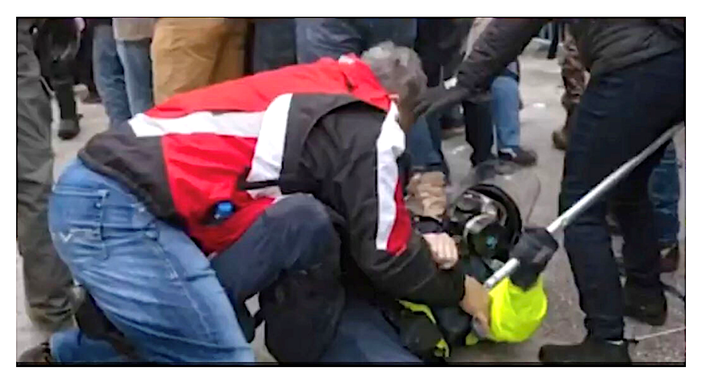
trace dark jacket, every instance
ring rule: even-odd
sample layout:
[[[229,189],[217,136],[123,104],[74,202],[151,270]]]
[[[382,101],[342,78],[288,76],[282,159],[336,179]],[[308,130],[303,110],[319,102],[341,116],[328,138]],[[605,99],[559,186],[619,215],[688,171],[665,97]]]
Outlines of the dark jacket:
[[[684,47],[684,21],[676,24],[682,26],[683,32],[681,37],[677,34],[668,33],[668,24],[656,19],[638,19],[583,18],[568,20],[573,35],[576,39],[579,53],[584,66],[591,72],[591,76],[596,76],[650,59],[656,56]],[[476,42],[468,58],[461,64],[458,75],[458,85],[468,89],[484,90],[488,87],[492,79],[509,63],[518,56],[529,42],[550,19],[534,18],[524,19],[494,19]]]

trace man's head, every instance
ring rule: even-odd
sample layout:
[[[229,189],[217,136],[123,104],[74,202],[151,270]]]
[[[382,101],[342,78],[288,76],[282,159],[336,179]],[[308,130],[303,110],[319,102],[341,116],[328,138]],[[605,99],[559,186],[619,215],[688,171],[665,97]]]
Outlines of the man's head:
[[[398,105],[400,116],[400,124],[403,130],[409,130],[415,120],[413,109],[419,98],[425,91],[427,87],[427,77],[423,71],[420,59],[416,52],[406,47],[396,46],[391,42],[384,42],[362,53],[361,60],[370,67],[377,79]]]

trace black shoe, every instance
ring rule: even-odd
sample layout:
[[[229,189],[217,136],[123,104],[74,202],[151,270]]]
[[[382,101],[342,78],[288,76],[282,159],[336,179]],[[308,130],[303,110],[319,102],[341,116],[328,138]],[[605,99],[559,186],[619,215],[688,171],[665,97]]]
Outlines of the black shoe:
[[[539,352],[539,360],[544,363],[556,364],[583,363],[611,363],[630,364],[631,360],[629,354],[627,341],[619,341],[617,344],[613,342],[587,337],[582,343],[573,345],[546,345],[542,346]]]
[[[655,290],[640,287],[633,284],[628,280],[624,285],[625,306],[624,311],[625,315],[637,320],[653,326],[660,326],[664,324],[667,318],[667,301],[662,288]]]
[[[521,147],[516,148],[518,149],[506,149],[498,150],[498,156],[501,160],[513,162],[519,165],[524,166],[530,166],[535,165],[537,160],[537,156],[535,152],[531,150],[526,150]]]
[[[81,100],[85,104],[98,104],[102,102],[101,98],[98,93],[94,93],[90,92]]]
[[[78,135],[80,131],[79,123],[78,119],[65,119],[60,122],[58,133],[58,135],[61,139],[66,140],[72,139]]]
[[[55,362],[52,357],[49,345],[49,342],[44,342],[39,345],[29,349],[24,352],[18,357],[17,362],[20,363],[47,364],[50,364]]]
[[[668,247],[662,248],[661,253],[661,260],[660,264],[662,273],[668,273],[673,272],[677,270],[679,266],[679,246],[676,242],[675,244]]]

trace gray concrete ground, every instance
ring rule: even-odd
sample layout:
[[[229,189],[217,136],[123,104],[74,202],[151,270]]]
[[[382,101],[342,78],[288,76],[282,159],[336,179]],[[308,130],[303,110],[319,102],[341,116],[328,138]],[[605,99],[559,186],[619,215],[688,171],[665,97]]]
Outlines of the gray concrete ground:
[[[521,112],[522,144],[537,151],[540,162],[532,169],[541,180],[541,193],[533,213],[529,221],[531,225],[546,226],[556,217],[558,196],[563,162],[563,153],[552,148],[550,136],[552,130],[562,125],[564,113],[559,98],[563,92],[558,61],[544,59],[537,51],[537,47],[529,47],[521,58],[522,73],[521,92],[525,107]],[[561,249],[548,266],[545,276],[545,284],[549,305],[547,317],[543,325],[529,341],[519,344],[484,344],[454,351],[451,360],[455,362],[536,362],[539,347],[547,343],[573,343],[581,341],[584,336],[583,315],[579,308],[577,294],[565,251]],[[82,133],[72,141],[62,141],[55,137],[53,143],[56,156],[55,171],[57,177],[64,166],[93,135],[106,129],[107,119],[101,105],[85,105],[80,103],[78,109],[84,116],[81,121]],[[685,362],[685,332],[681,331],[643,341],[630,350],[634,361],[641,362]],[[17,255],[16,345],[18,355],[25,349],[47,338],[31,324],[25,311],[21,264],[23,260]],[[626,318],[626,336],[635,338],[683,327],[685,323],[685,304],[673,296],[669,296],[669,317],[665,326],[651,327]],[[447,132],[443,147],[455,180],[459,180],[471,168],[468,159],[470,152],[461,131]],[[662,279],[685,293],[685,169],[681,168],[681,246],[682,258],[680,270],[673,274],[665,274]],[[253,345],[260,361],[273,361],[263,346],[263,335],[261,330]],[[685,159],[684,129],[675,139],[680,159]],[[257,301],[250,300],[251,311],[257,310]],[[52,129],[57,129],[55,122]]]

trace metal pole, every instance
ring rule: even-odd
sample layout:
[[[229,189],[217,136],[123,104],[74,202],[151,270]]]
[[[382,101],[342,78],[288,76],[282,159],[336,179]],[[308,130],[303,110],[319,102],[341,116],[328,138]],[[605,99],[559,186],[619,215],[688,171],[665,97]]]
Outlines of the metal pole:
[[[588,193],[545,228],[551,234],[555,236],[561,230],[571,223],[578,216],[590,207],[636,167],[640,164],[685,126],[678,124],[664,133],[640,153],[629,160],[612,173],[605,178]],[[501,280],[514,272],[520,264],[517,259],[511,258],[507,263],[493,274],[484,284],[487,289],[491,289]]]

